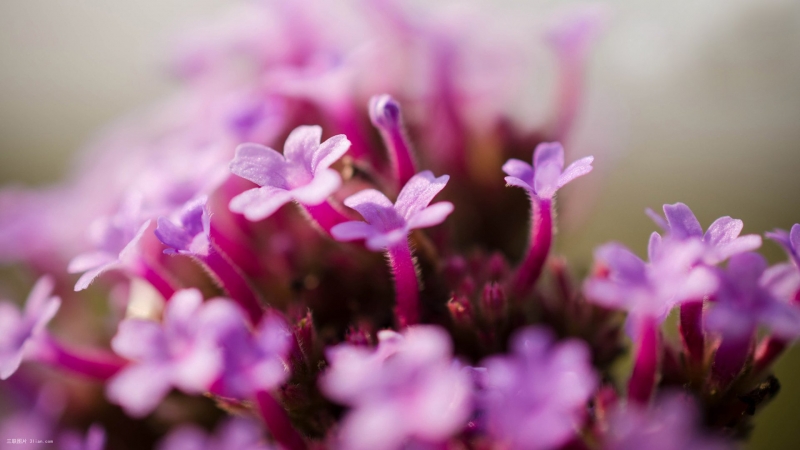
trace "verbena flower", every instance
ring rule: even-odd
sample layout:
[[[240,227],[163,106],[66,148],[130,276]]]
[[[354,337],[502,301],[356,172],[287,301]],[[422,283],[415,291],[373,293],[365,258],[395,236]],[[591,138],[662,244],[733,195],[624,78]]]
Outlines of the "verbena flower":
[[[119,355],[131,360],[131,364],[110,380],[107,386],[107,395],[110,400],[122,406],[129,415],[141,417],[152,411],[174,386],[190,394],[205,392],[219,375],[223,363],[221,350],[217,342],[215,333],[230,326],[232,320],[236,320],[235,315],[220,312],[235,306],[228,307],[225,300],[215,300],[204,303],[201,293],[196,288],[178,291],[170,300],[164,312],[163,323],[140,319],[127,319],[120,323],[118,332],[111,342],[113,350]]]
[[[504,179],[508,185],[520,187],[524,189],[533,196],[544,199],[550,199],[555,195],[556,191],[574,179],[591,172],[593,157],[585,157],[574,162],[564,169],[564,150],[560,143],[555,142],[539,144],[533,153],[533,165],[517,159],[510,159],[503,166],[503,170],[508,176]]]
[[[230,449],[253,450],[269,450],[277,448],[264,442],[262,429],[255,421],[244,418],[230,418],[218,425],[212,435],[195,425],[183,425],[170,432],[157,446],[157,450],[225,450]]]
[[[244,214],[249,220],[257,221],[268,217],[284,204],[293,200],[306,205],[317,205],[323,202],[337,190],[341,184],[341,175],[329,167],[346,153],[350,144],[345,135],[337,135],[321,143],[322,129],[318,126],[301,126],[292,131],[286,141],[283,155],[270,148],[255,144],[243,144],[237,148],[235,157],[230,165],[231,172],[261,186],[244,192],[233,198],[230,203],[231,211]]]
[[[690,398],[679,393],[663,394],[651,408],[632,403],[621,404],[611,413],[604,450],[635,450],[642,449],[665,450],[722,450],[735,448],[730,444],[720,438],[705,434],[698,426],[698,414],[696,406]]]
[[[431,171],[423,171],[413,176],[400,192],[394,204],[382,193],[374,189],[367,189],[350,196],[344,201],[345,205],[358,211],[367,222],[353,221],[340,224],[332,228],[331,233],[337,240],[344,241],[365,239],[367,247],[374,251],[378,251],[407,240],[409,232],[414,229],[430,227],[442,223],[453,210],[453,204],[449,202],[440,202],[430,205],[431,200],[445,187],[449,179],[448,174],[436,178]]]
[[[0,379],[5,380],[15,373],[23,360],[30,351],[34,350],[47,325],[57,312],[61,304],[61,298],[52,295],[55,280],[47,275],[39,279],[31,291],[25,303],[24,310],[20,311],[16,305],[8,301],[0,301]]]
[[[703,259],[707,264],[716,264],[738,253],[755,250],[761,246],[761,237],[757,235],[750,235],[740,236],[743,226],[743,221],[726,216],[722,217],[713,222],[704,233],[702,227],[688,206],[682,203],[663,205],[666,221],[648,208],[647,214],[661,227],[666,231],[668,238],[682,241],[690,239],[696,239],[702,241],[706,246],[706,253]]]
[[[587,403],[598,384],[598,378],[591,365],[591,358],[589,350],[585,343],[575,340],[557,342],[549,331],[539,328],[527,328],[516,333],[510,344],[511,355],[505,356],[493,356],[480,363],[487,370],[482,376],[483,391],[480,398],[488,433],[510,448],[541,449],[557,449],[575,436],[577,431],[585,420]]]
[[[379,333],[379,343],[376,349],[344,344],[328,349],[327,356],[331,367],[320,377],[320,387],[325,395],[337,402],[351,408],[344,419],[338,438],[344,449],[398,449],[410,442],[442,443],[464,427],[471,411],[472,389],[470,378],[452,359],[452,351],[449,337],[443,329],[432,326],[409,327],[403,334],[386,330]]]

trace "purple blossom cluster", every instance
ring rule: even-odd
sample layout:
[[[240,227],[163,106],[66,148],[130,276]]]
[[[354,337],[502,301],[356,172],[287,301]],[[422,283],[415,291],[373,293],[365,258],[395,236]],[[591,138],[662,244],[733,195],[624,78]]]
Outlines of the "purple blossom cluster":
[[[604,18],[596,7],[558,15],[534,36],[510,36],[481,14],[422,18],[399,1],[379,0],[348,2],[253,1],[181,37],[171,69],[184,82],[181,92],[136,120],[121,122],[100,138],[73,179],[48,189],[0,191],[0,260],[40,275],[22,311],[11,301],[0,305],[0,388],[13,393],[20,412],[6,419],[2,440],[24,416],[42,437],[62,433],[62,448],[255,449],[730,449],[751,427],[751,417],[778,391],[771,365],[800,333],[800,226],[765,234],[785,249],[791,261],[771,266],[757,253],[762,237],[742,234],[742,221],[723,216],[704,230],[686,204],[664,205],[664,217],[647,211],[663,232],[651,234],[646,261],[618,242],[597,248],[593,270],[579,283],[566,261],[554,253],[557,204],[579,191],[556,193],[592,171],[595,158],[558,142],[569,140],[580,104],[585,60]],[[559,75],[552,121],[537,128],[515,122],[511,101],[528,65],[520,63],[529,44],[550,52]],[[90,387],[58,403],[46,394],[64,383],[63,372]],[[612,368],[628,350],[632,368],[622,381]],[[676,340],[666,333],[671,313],[680,315]]]

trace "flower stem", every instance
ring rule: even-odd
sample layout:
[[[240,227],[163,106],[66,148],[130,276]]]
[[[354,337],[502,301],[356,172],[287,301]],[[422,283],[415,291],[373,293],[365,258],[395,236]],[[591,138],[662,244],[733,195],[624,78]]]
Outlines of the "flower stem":
[[[405,239],[400,242],[387,248],[387,254],[390,267],[394,277],[396,297],[396,314],[400,328],[419,323],[419,288],[416,268],[408,241]]]
[[[514,284],[514,290],[517,296],[523,296],[528,293],[540,276],[552,243],[553,232],[552,209],[552,200],[531,197],[532,213],[530,247],[527,255],[518,269]]]
[[[301,205],[313,222],[317,224],[322,231],[329,235],[331,228],[338,224],[353,220],[341,211],[332,205],[328,199],[326,201],[318,205]]]
[[[79,351],[65,347],[51,336],[46,334],[39,343],[35,358],[40,362],[48,364],[70,372],[90,378],[103,381],[108,380],[124,367],[125,361],[112,353],[98,350],[86,351]]]
[[[686,302],[680,306],[680,332],[684,348],[688,357],[689,366],[694,370],[702,368],[704,359],[705,343],[704,335],[702,327],[703,309],[703,300]]]
[[[739,336],[735,335],[728,336],[724,336],[714,357],[712,368],[712,382],[718,387],[723,388],[729,385],[741,372],[745,365],[750,354],[754,337],[754,331]]]
[[[373,97],[370,103],[370,115],[372,123],[379,130],[385,146],[387,148],[395,182],[398,189],[406,184],[411,177],[416,173],[416,165],[414,161],[412,149],[406,134],[399,103],[387,95]]]
[[[234,265],[227,256],[222,253],[219,249],[212,245],[207,255],[196,255],[197,259],[208,269],[210,273],[231,298],[237,302],[247,313],[252,323],[257,325],[263,314],[263,309],[258,296],[239,268]]]
[[[652,318],[645,318],[640,325],[636,346],[636,353],[634,365],[631,377],[628,386],[628,399],[634,401],[641,403],[648,403],[655,386],[659,359],[659,328],[656,320]]]
[[[297,431],[292,425],[284,409],[269,392],[260,391],[256,393],[256,400],[262,417],[269,431],[276,441],[283,447],[289,450],[303,450],[307,448],[306,443]]]

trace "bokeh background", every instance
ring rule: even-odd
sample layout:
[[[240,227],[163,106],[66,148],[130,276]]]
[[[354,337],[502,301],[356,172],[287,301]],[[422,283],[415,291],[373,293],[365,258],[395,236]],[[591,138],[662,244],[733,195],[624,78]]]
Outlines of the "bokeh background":
[[[607,1],[611,13],[607,33],[592,57],[588,81],[589,93],[576,138],[588,140],[602,134],[607,160],[602,189],[591,199],[587,215],[562,226],[558,251],[587,264],[596,244],[618,239],[642,254],[653,225],[643,213],[644,208],[681,201],[693,208],[704,227],[722,214],[744,219],[746,233],[758,233],[800,222],[800,2],[793,0],[674,0],[667,2]],[[215,15],[230,3],[222,0],[140,0],[136,2],[109,2],[101,0],[3,0],[0,4],[0,184],[41,185],[67,175],[72,157],[103,125],[168,93],[174,87],[163,71],[166,43],[172,32],[194,20]],[[783,392],[760,415],[749,449],[800,449],[800,348],[796,348],[776,366]],[[543,2],[506,1],[495,4],[497,8],[520,8],[534,15]],[[766,242],[763,251],[773,262],[783,258],[776,245]]]

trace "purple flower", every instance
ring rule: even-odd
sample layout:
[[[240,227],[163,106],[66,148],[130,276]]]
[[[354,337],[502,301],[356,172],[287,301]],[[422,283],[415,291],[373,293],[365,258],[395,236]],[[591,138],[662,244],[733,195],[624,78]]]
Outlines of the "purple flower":
[[[452,350],[449,336],[443,329],[433,326],[408,327],[403,334],[385,330],[378,334],[379,342],[377,350],[345,343],[327,350],[330,369],[320,377],[320,387],[325,395],[337,402],[352,407],[342,423],[339,437],[343,449],[400,449],[407,441],[419,441],[433,443],[443,442],[465,425],[471,411],[471,382],[469,374],[452,361]]]
[[[36,283],[28,296],[23,313],[13,303],[6,301],[0,302],[0,379],[5,380],[15,373],[22,361],[37,342],[38,338],[43,335],[44,329],[57,312],[61,304],[60,298],[51,295],[54,285],[54,280],[48,276],[43,276]]]
[[[244,214],[249,220],[256,221],[268,217],[284,204],[292,200],[307,205],[317,205],[323,202],[341,186],[341,177],[338,172],[329,167],[346,153],[350,144],[345,135],[337,135],[320,144],[322,128],[318,126],[300,126],[291,132],[286,141],[283,155],[270,148],[255,144],[243,144],[236,149],[236,154],[230,165],[231,172],[262,186],[241,193],[232,199],[229,206],[231,211]]]
[[[783,230],[777,229],[770,233],[766,233],[766,236],[776,242],[783,247],[789,257],[800,270],[800,224],[795,224],[788,233]]]
[[[502,169],[508,176],[504,178],[508,185],[516,186],[524,189],[534,196],[539,198],[548,199],[552,198],[557,190],[576,178],[591,172],[593,157],[589,156],[579,159],[564,169],[564,150],[560,143],[555,142],[551,143],[541,143],[536,147],[533,157],[533,166],[523,161],[516,159],[510,159],[503,165]]]
[[[635,402],[621,403],[611,414],[608,431],[603,449],[608,450],[721,450],[735,448],[724,440],[703,434],[697,426],[699,419],[696,408],[691,399],[682,394],[663,395],[649,408]]]
[[[162,216],[158,219],[155,234],[160,241],[169,248],[163,251],[168,254],[201,255],[208,255],[210,251],[210,215],[206,206],[207,198],[204,196],[187,203],[178,214],[178,224]]]
[[[110,400],[121,405],[131,416],[140,417],[152,411],[173,386],[187,393],[200,393],[206,391],[217,378],[222,368],[222,353],[217,342],[217,336],[233,326],[238,326],[241,316],[237,306],[227,299],[215,299],[204,303],[201,293],[195,289],[186,289],[177,292],[168,302],[164,315],[163,323],[140,319],[126,319],[120,323],[118,331],[111,344],[114,351],[132,362],[108,382],[107,395]]]
[[[768,269],[766,260],[757,253],[747,252],[732,256],[721,278],[720,288],[716,296],[716,302],[706,318],[706,326],[711,330],[719,332],[726,336],[747,338],[755,331],[757,326],[762,325],[770,329],[773,334],[788,341],[800,337],[800,305],[789,303],[800,281],[793,273],[793,268],[780,265]]]
[[[587,345],[583,341],[573,340],[556,343],[554,337],[549,331],[539,328],[529,328],[519,332],[512,338],[511,355],[490,357],[480,364],[486,368],[483,378],[484,392],[480,400],[485,412],[487,431],[510,448],[541,449],[556,449],[575,436],[586,414],[587,403],[597,386],[598,378],[591,365],[591,356]]]
[[[650,262],[646,263],[620,243],[610,243],[602,246],[595,251],[595,260],[607,273],[598,274],[587,280],[583,290],[590,300],[607,307],[629,310],[629,330],[635,330],[634,322],[643,317],[651,317],[662,321],[674,306],[685,301],[701,300],[715,290],[718,284],[715,274],[708,268],[697,265],[705,250],[704,244],[694,240],[678,242],[655,251],[659,247],[660,237],[656,232],[652,234],[649,248]]]
[[[93,223],[90,229],[90,238],[96,245],[96,250],[78,255],[70,261],[67,269],[69,273],[83,273],[74,286],[76,291],[84,290],[93,282],[96,277],[106,271],[123,267],[135,263],[138,244],[150,224],[150,220],[143,223],[140,217],[141,203],[141,196],[133,194],[126,198],[117,214],[113,216],[100,218]]]
[[[739,236],[743,227],[743,221],[726,216],[722,217],[713,222],[704,234],[701,225],[687,205],[680,203],[662,205],[666,220],[661,217],[651,210],[647,209],[647,214],[661,227],[667,232],[667,238],[681,241],[695,238],[703,242],[707,249],[703,260],[708,264],[717,264],[735,254],[758,249],[761,245],[761,237],[757,235],[751,235]]]
[[[224,450],[228,449],[247,450],[268,450],[276,448],[263,442],[263,432],[259,424],[252,420],[243,418],[230,418],[220,424],[212,435],[194,425],[181,426],[173,431],[157,446],[157,450]]]
[[[429,171],[423,171],[413,176],[403,188],[394,204],[382,193],[373,189],[367,189],[350,196],[344,201],[345,205],[359,212],[367,222],[354,221],[338,224],[331,229],[331,233],[337,240],[344,241],[366,239],[367,247],[375,251],[390,247],[407,239],[410,230],[434,226],[442,223],[453,210],[453,205],[449,202],[439,202],[429,206],[430,202],[445,186],[449,178],[448,174],[437,178]]]
[[[97,424],[93,424],[87,431],[85,438],[74,432],[64,432],[59,438],[59,446],[60,450],[101,450],[105,447],[106,439],[106,434],[103,428]]]
[[[287,361],[293,343],[292,334],[285,322],[276,314],[265,315],[255,333],[250,331],[244,313],[240,311],[239,318],[234,325],[221,334],[218,339],[223,351],[223,369],[219,379],[212,389],[223,396],[246,399],[251,398],[257,391],[269,392],[281,385],[289,376]]]

